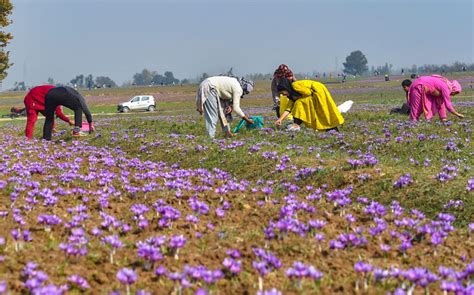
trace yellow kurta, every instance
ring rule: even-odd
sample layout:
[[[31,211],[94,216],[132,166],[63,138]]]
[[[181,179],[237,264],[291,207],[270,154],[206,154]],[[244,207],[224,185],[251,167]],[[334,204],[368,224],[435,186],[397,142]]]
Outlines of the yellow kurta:
[[[280,95],[280,106],[279,104],[280,110],[279,109],[280,114],[283,114],[284,112],[287,108],[287,106],[290,100],[285,96],[284,95]],[[293,120],[293,116],[290,114],[284,119],[289,120]]]
[[[324,130],[336,127],[344,123],[344,119],[341,114],[326,87],[321,83],[309,80],[300,80],[292,83],[292,86],[295,91],[303,96],[295,101],[289,101],[286,110],[291,112],[294,117],[303,121],[307,127],[319,130]]]

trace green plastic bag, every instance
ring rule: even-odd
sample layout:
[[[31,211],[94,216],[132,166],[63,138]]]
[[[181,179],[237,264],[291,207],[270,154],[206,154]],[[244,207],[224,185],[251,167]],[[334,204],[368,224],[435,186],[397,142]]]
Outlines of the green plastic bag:
[[[262,116],[251,116],[250,119],[251,119],[255,122],[252,124],[247,123],[244,119],[241,120],[234,129],[233,132],[236,133],[244,126],[245,126],[247,130],[252,129],[259,129],[263,128],[264,124],[263,125],[263,120]]]

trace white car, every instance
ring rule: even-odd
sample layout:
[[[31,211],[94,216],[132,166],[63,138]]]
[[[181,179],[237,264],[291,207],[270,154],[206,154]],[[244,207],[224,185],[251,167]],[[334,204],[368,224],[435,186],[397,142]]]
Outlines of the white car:
[[[132,110],[140,110],[151,111],[149,112],[155,111],[156,107],[155,100],[153,96],[149,95],[138,95],[140,96],[135,96],[132,98],[127,102],[122,103],[117,106],[117,110],[120,112],[128,112]]]

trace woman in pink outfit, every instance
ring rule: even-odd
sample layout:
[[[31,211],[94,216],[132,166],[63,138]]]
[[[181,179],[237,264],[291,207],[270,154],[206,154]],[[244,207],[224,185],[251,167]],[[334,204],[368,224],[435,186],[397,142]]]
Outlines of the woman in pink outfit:
[[[447,118],[447,110],[458,117],[463,118],[464,116],[454,110],[451,101],[451,96],[455,95],[461,92],[462,88],[458,81],[454,80],[451,81],[442,76],[436,75],[430,76],[422,76],[411,82],[411,80],[404,80],[401,85],[407,94],[407,102],[410,108],[410,120],[417,122],[422,113],[427,120],[431,120],[437,113],[441,120],[445,121]]]

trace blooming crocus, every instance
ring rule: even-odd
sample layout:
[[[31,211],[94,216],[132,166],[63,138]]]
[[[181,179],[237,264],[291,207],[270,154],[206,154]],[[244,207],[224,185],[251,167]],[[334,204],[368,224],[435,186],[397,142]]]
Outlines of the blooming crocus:
[[[21,247],[21,243],[17,241],[19,241],[21,237],[21,233],[20,229],[15,229],[11,230],[11,235],[15,241],[15,251],[18,251]]]
[[[116,249],[124,247],[124,243],[119,239],[117,235],[111,235],[113,236],[109,236],[102,238],[102,242],[108,246],[109,246],[110,250],[110,263],[114,264],[114,257],[113,257],[116,251]]]
[[[0,294],[5,294],[7,290],[7,283],[4,281],[0,281]]]
[[[380,247],[381,251],[386,252],[388,252],[392,249],[391,248],[389,245],[385,244],[380,244]]]
[[[217,207],[219,208],[216,208],[215,212],[217,216],[221,218],[225,216],[225,212],[221,207]]]
[[[301,285],[303,277],[304,278],[310,278],[314,280],[319,280],[323,277],[323,273],[316,269],[314,266],[310,265],[306,265],[301,262],[296,261],[298,262],[294,262],[292,267],[288,268],[285,273],[290,278],[296,278],[298,282],[298,288],[301,289]]]
[[[469,231],[470,236],[472,236],[474,232],[474,223],[471,223],[468,225]]]
[[[163,256],[161,253],[160,249],[152,245],[148,244],[149,243],[138,242],[137,245],[138,250],[137,251],[138,256],[146,260],[145,268],[147,269],[151,269],[153,267],[154,263],[163,258]]]
[[[275,288],[271,288],[273,289],[266,291],[268,290],[259,290],[257,293],[257,295],[282,295],[283,293]]]
[[[178,235],[180,236],[174,236],[170,238],[170,243],[169,241],[170,248],[174,251],[176,260],[180,258],[178,256],[179,252],[179,249],[183,247],[185,247],[184,246],[186,242],[186,238],[182,235]]]
[[[466,189],[469,193],[470,192],[474,190],[474,176],[472,179],[471,177],[468,181],[468,185],[467,183]]]
[[[89,289],[90,287],[90,286],[86,279],[78,275],[72,275],[68,277],[68,282],[72,283],[74,285],[78,288],[82,290]]]
[[[138,278],[138,276],[133,269],[126,268],[122,268],[122,269],[118,271],[116,277],[121,283],[126,285],[126,289],[127,295],[130,295],[130,285],[134,283]]]
[[[263,277],[270,272],[281,267],[281,261],[272,253],[268,251],[268,252],[260,248],[254,248],[253,251],[256,256],[257,256],[257,260],[253,261],[252,264],[259,274],[260,274],[259,279],[259,290],[263,290]]]
[[[397,181],[394,182],[393,186],[397,188],[401,188],[406,186],[414,182],[413,181],[411,178],[410,172],[406,174],[401,176],[400,177]]]
[[[366,290],[368,286],[367,285],[367,273],[368,273],[373,270],[373,266],[367,263],[361,262],[363,261],[358,261],[354,266],[355,271],[362,274],[364,279],[364,290]],[[359,288],[359,279],[357,279],[356,284],[356,290],[360,289]]]
[[[162,265],[161,265],[155,269],[154,273],[159,277],[166,275],[168,272],[166,268]]]
[[[241,256],[240,252],[236,249],[228,249],[227,251],[226,249],[226,254],[230,256],[235,259],[240,258]]]
[[[241,261],[233,259],[233,258],[226,257],[223,262],[223,266],[228,269],[231,274],[236,275],[239,273],[240,273],[242,264]]]

